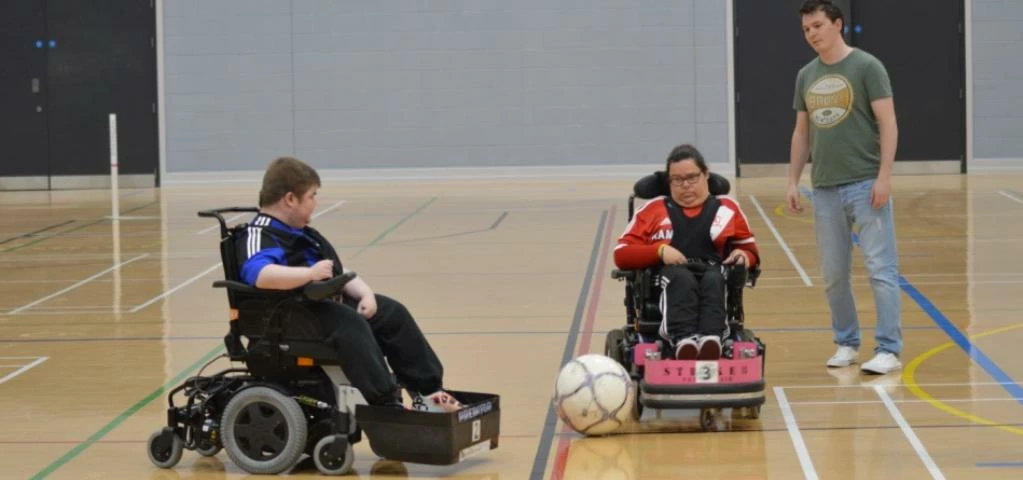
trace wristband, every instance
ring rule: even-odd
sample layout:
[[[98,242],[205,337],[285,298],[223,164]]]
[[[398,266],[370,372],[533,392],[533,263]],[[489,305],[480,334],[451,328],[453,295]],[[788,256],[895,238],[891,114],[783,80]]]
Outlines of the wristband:
[[[658,247],[657,251],[658,257],[663,260],[663,253],[667,245],[668,244],[662,244]]]

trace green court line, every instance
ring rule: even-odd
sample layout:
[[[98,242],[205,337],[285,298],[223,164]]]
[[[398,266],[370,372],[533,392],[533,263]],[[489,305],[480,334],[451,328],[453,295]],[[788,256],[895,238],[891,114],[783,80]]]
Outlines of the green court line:
[[[97,442],[130,417],[157,398],[162,397],[164,393],[178,386],[184,378],[203,364],[222,352],[224,347],[219,345],[169,381],[130,407],[95,433],[30,478],[34,480],[41,479],[52,473],[76,457],[89,447]],[[162,429],[163,424],[156,427]]]
[[[215,348],[176,376],[168,382],[123,412],[117,417],[81,443],[43,469],[30,479],[35,480],[44,478],[70,461],[111,432],[127,419],[169,390],[176,387],[189,373],[222,352],[224,348],[221,344]],[[433,197],[414,211],[385,230],[368,244],[351,257],[357,256],[374,245],[398,227],[436,201],[438,197]],[[144,206],[125,212],[126,213],[149,206]],[[98,223],[102,220],[91,223]],[[88,224],[77,228],[82,228]]]
[[[438,197],[432,197],[431,199],[414,211],[390,227],[385,230],[370,242],[364,246],[349,258],[353,258],[357,257],[365,251],[376,244],[394,230],[405,222],[418,214],[428,206],[438,199]]]
[[[5,253],[14,251],[66,234],[109,220],[108,218],[102,218],[90,222],[81,224],[70,229],[45,237],[41,237],[26,243],[8,248],[4,250],[0,250],[0,253]],[[134,212],[156,204],[157,200],[149,203],[130,209],[120,213],[122,215]]]

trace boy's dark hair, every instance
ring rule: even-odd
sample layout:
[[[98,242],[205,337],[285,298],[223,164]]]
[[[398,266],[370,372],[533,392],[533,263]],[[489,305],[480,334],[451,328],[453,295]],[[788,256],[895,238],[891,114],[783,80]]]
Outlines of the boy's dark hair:
[[[683,144],[674,148],[669,154],[667,158],[665,172],[667,173],[670,168],[671,164],[680,162],[684,160],[691,159],[694,161],[702,173],[707,173],[708,169],[702,154],[692,144]]]
[[[300,197],[304,195],[314,186],[318,187],[322,184],[317,171],[305,163],[293,157],[280,157],[270,163],[265,172],[259,196],[259,206],[264,207],[274,204],[283,198],[290,192]]]
[[[828,19],[833,23],[838,20],[842,20],[842,25],[845,25],[844,15],[841,9],[829,0],[805,0],[799,10],[800,16],[811,15],[816,12],[819,11],[823,12]]]

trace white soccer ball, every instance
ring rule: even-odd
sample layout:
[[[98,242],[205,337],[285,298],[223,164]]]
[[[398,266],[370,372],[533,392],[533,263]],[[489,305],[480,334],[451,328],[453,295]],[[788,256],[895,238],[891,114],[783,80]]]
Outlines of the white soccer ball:
[[[614,360],[606,356],[597,354],[587,354],[570,361],[560,370],[556,382],[554,400],[557,412],[562,421],[578,432],[585,435],[602,435],[610,433],[618,429],[632,418],[636,399],[634,383],[625,368]]]

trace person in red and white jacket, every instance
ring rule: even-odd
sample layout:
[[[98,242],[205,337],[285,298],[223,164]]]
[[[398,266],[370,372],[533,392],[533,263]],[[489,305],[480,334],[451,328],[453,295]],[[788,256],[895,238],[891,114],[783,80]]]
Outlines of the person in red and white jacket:
[[[752,269],[759,261],[757,245],[746,218],[737,201],[726,196],[711,196],[709,191],[707,166],[702,155],[694,146],[686,144],[675,147],[665,161],[671,195],[652,199],[637,211],[620,238],[614,252],[615,265],[621,269],[640,269],[662,265],[659,272],[662,291],[660,301],[662,316],[660,336],[669,342],[677,359],[716,359],[721,357],[721,337],[725,330],[725,281],[721,265],[743,264]],[[699,275],[683,265],[687,263],[702,263],[708,268]]]

